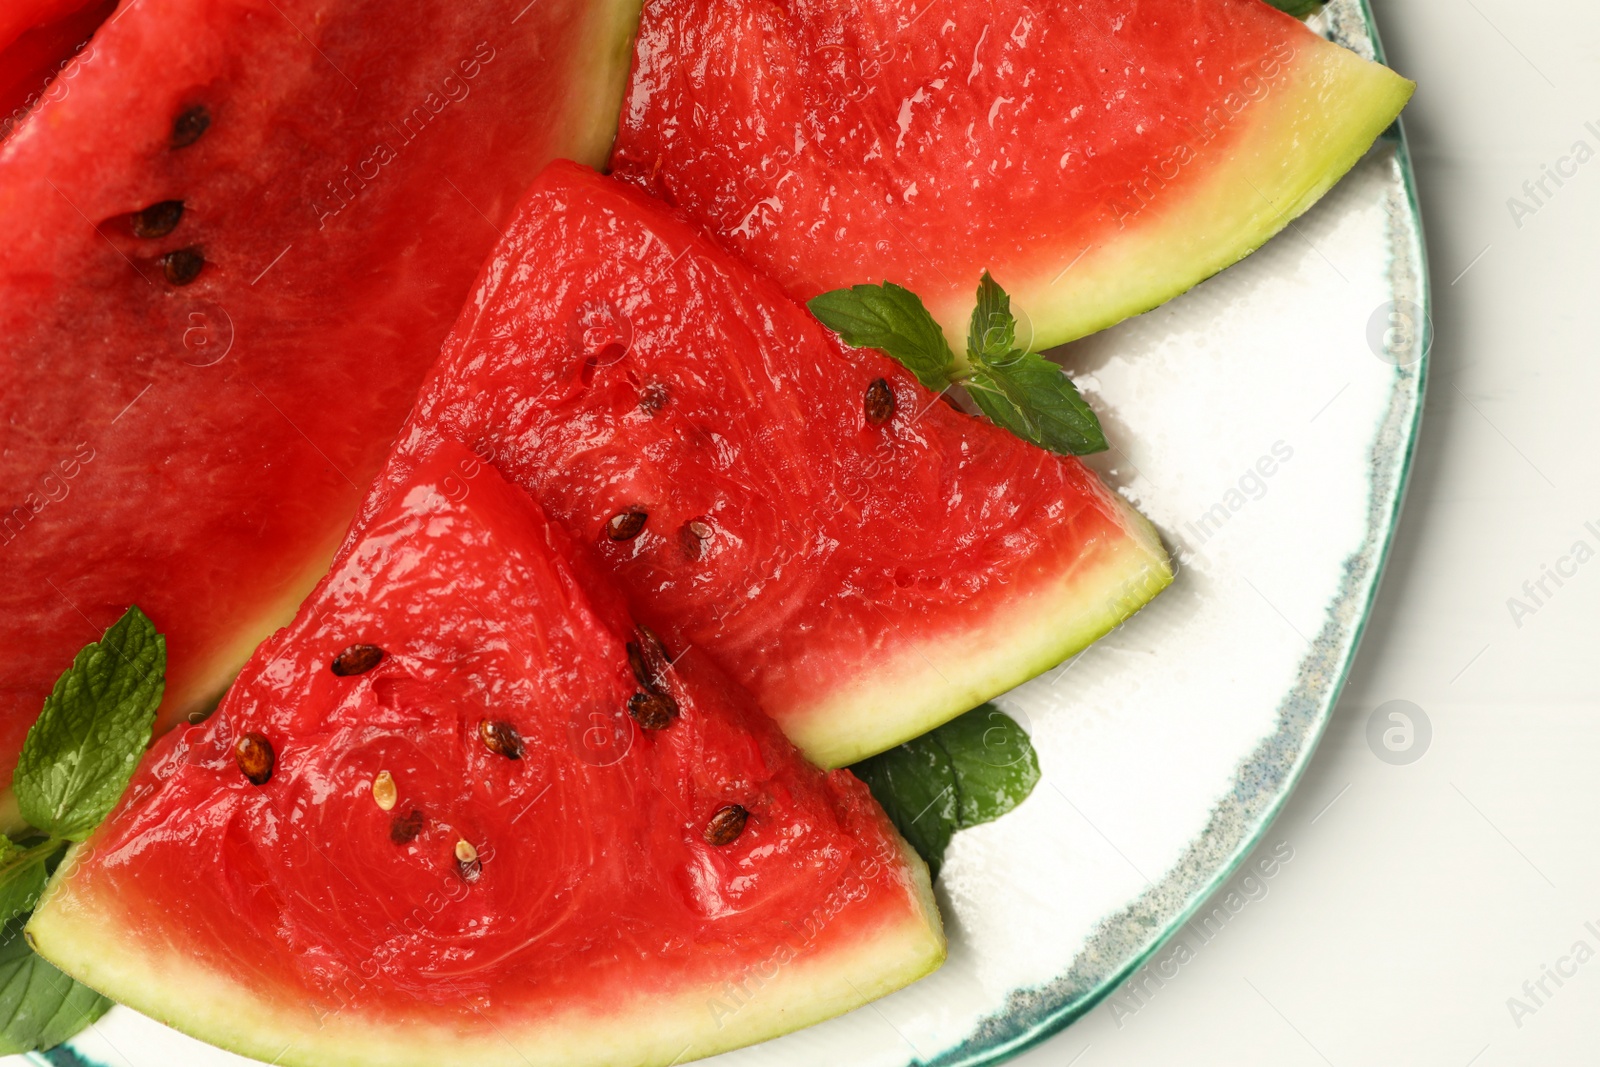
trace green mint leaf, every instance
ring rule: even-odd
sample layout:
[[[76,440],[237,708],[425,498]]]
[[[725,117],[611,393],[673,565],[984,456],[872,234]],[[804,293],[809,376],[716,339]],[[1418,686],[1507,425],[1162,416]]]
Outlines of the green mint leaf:
[[[164,688],[165,640],[137,607],[131,607],[100,641],[86,646],[56,684],[39,717],[28,733],[12,780],[22,817],[37,829],[62,839],[81,840],[106,816],[122,794],[151,736],[152,724]]]
[[[982,275],[977,293],[977,301],[970,321],[968,341],[969,356],[975,360],[1001,359],[1007,356],[1015,346],[1016,321],[1010,310],[1010,297],[985,270]]]
[[[1273,6],[1297,18],[1304,19],[1318,12],[1324,5],[1327,0],[1266,0]]]
[[[851,769],[867,786],[901,834],[927,863],[933,877],[937,877],[946,848],[958,822],[958,799],[954,771],[944,750],[927,734],[854,765]]]
[[[904,365],[929,389],[942,392],[958,374],[956,361],[942,330],[915,293],[887,281],[882,286],[866,284],[826,292],[811,299],[807,305],[817,319],[853,347],[877,348]]]
[[[47,847],[24,849],[0,835],[0,924],[31,911],[43,891],[47,877],[45,864],[49,853],[59,848],[59,842],[46,842]]]
[[[966,383],[973,400],[992,421],[1025,440],[1063,455],[1086,455],[1106,450],[1108,445],[1096,415],[1061,368],[1038,354],[1015,352],[1003,360],[983,361]]]
[[[1026,732],[994,704],[986,703],[937,728],[931,735],[945,750],[954,771],[958,796],[957,814],[960,829],[995,820],[1015,807],[1030,794],[1041,776],[1036,753]]]
[[[949,842],[955,831],[994,820],[1017,806],[1029,795],[1041,776],[1037,757],[1026,732],[994,704],[985,703],[924,735],[853,766],[851,770],[866,784],[900,832],[927,863],[936,878]]]
[[[109,999],[78,983],[33,952],[23,933],[24,918],[16,917],[0,930],[0,1054],[14,1054],[55,1047],[101,1017],[111,1006]]]

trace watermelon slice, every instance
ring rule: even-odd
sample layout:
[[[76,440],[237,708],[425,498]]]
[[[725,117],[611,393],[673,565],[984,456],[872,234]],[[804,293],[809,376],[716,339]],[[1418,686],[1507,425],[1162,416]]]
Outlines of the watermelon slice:
[[[1316,201],[1398,115],[1414,84],[1315,35],[1293,18],[1257,0],[1096,0],[1041,5],[1024,0],[652,0],[644,14],[612,169],[671,201],[799,299],[852,284],[892,280],[920,294],[960,352],[976,285],[986,267],[1031,317],[1035,349],[1060,344],[1160,304],[1248,254]]]
[[[367,525],[289,625],[259,649],[212,719],[158,741],[111,818],[68,859],[27,929],[37,950],[76,979],[201,1039],[279,1064],[651,1065],[680,1062],[776,1035],[853,1008],[937,968],[945,947],[926,872],[854,776],[815,771],[697,648],[656,647],[597,576],[521,491],[458,446],[441,448]],[[671,713],[647,730],[626,709],[644,698]]]
[[[556,154],[603,161],[613,132],[638,0],[539,0],[538,4],[437,0],[406,4],[404,18],[380,0],[126,0],[0,149],[0,427],[0,646],[0,785],[57,671],[135,600],[169,637],[170,671],[163,723],[208,710],[258,642],[286,619],[327,566],[503,220],[540,167]]]
[[[1077,460],[1053,455],[943,404],[897,364],[876,352],[845,349],[803,308],[636,188],[559,161],[540,175],[489,263],[366,506],[380,508],[442,441],[464,442],[532,493],[581,540],[595,545],[644,618],[676,644],[703,648],[749,690],[808,756],[825,767],[847,764],[916,736],[1065,659],[1135,611],[1171,581],[1167,558],[1152,527]]]

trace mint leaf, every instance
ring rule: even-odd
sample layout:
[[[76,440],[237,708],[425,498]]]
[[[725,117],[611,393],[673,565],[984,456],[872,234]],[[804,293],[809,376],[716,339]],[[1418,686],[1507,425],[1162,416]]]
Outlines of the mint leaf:
[[[16,917],[6,924],[0,934],[0,1054],[11,1054],[51,1048],[63,1042],[102,1016],[111,1006],[109,999],[78,983],[35,954],[23,934],[24,917]]]
[[[137,607],[131,607],[100,641],[85,647],[57,683],[26,738],[12,782],[23,818],[36,828],[60,839],[81,840],[107,815],[124,790],[151,735],[153,721],[164,688],[165,640]]]
[[[936,878],[949,842],[955,831],[991,821],[1019,805],[1031,792],[1041,776],[1037,756],[1025,731],[995,705],[986,703],[923,735],[851,767],[852,772],[864,782],[900,832],[925,860]]]
[[[945,750],[954,771],[958,795],[957,816],[961,829],[990,821],[1012,810],[1031,793],[1041,776],[1036,754],[1027,735],[1017,723],[992,703],[986,703],[936,729],[932,735]]]
[[[1268,3],[1282,11],[1297,18],[1304,19],[1318,12],[1324,5],[1327,0],[1267,0]]]
[[[11,783],[23,818],[47,836],[26,848],[0,834],[0,1044],[0,1054],[22,1053],[56,1046],[99,1018],[112,1006],[108,999],[71,979],[32,951],[23,930],[66,841],[87,837],[120,798],[150,738],[154,718],[164,688],[165,640],[137,607],[132,607],[96,642],[85,647],[58,681],[27,736]]]
[[[924,386],[939,392],[962,381],[976,404],[991,421],[1027,441],[1060,454],[1079,456],[1106,450],[1108,446],[1098,419],[1072,382],[1056,365],[1036,354],[1016,349],[1016,321],[1011,311],[1009,294],[984,270],[969,325],[967,365],[958,364],[940,328],[915,294],[895,284],[863,285],[823,293],[807,303],[815,316],[850,346],[878,348],[910,369]]]
[[[975,360],[1001,359],[1010,354],[1015,345],[1016,321],[1010,310],[1010,298],[985,269],[982,275],[977,293],[977,301],[970,321],[968,343],[969,357]]]
[[[948,387],[957,374],[956,360],[941,328],[914,293],[886,280],[881,286],[866,284],[825,292],[811,299],[807,305],[817,319],[853,347],[877,348],[904,365],[928,388],[937,392]]]
[[[902,835],[928,864],[933,877],[937,877],[944,853],[958,822],[958,797],[953,767],[943,748],[931,739],[931,735],[924,735],[855,765],[850,769],[866,784]]]
[[[1061,368],[1038,354],[1014,352],[1003,360],[983,361],[967,382],[968,391],[979,407],[992,421],[1027,441],[1063,455],[1085,455],[1106,450],[1108,445],[1096,415]]]
[[[0,835],[0,924],[31,911],[42,892],[46,881],[45,862],[49,853],[60,847],[58,842],[47,842],[48,847],[22,848],[7,838]]]

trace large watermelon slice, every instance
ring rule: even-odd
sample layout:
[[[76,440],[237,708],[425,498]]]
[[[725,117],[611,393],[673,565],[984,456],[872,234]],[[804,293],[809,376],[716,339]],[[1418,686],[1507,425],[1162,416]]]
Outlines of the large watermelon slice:
[[[506,215],[543,163],[557,155],[604,160],[621,96],[638,0],[419,0],[398,11],[384,0],[126,0],[0,149],[0,487],[0,786],[62,663],[136,600],[169,637],[170,670],[165,722],[209,708],[257,643],[288,617],[329,561]]]
[[[648,196],[577,164],[557,161],[541,175],[512,221],[430,378],[367,507],[380,507],[442,440],[465,442],[534,494],[580,538],[597,546],[644,618],[677,644],[704,648],[749,689],[809,756],[826,767],[850,763],[917,735],[1061,661],[1129,616],[1171,580],[1167,559],[1151,526],[1075,459],[1055,456],[941,403],[897,364],[875,352],[844,349],[807,311]]]
[[[1409,99],[1412,83],[1325,40],[1260,0],[1093,0],[1043,4],[1019,0],[652,0],[645,12],[612,168],[670,200],[800,299],[856,283],[892,280],[920,294],[959,350],[980,273],[987,267],[1031,318],[1036,348],[1059,344],[1155,306],[1245,256],[1311,205],[1355,162]]]
[[[523,494],[459,446],[441,448],[368,524],[289,626],[260,647],[212,719],[158,741],[116,812],[67,862],[27,929],[39,952],[90,987],[203,1039],[279,1064],[665,1065],[760,1040],[854,1008],[939,966],[945,948],[926,872],[855,777],[812,769],[764,716],[693,647],[658,649],[583,562],[563,562],[572,546]],[[626,709],[643,700],[664,714],[643,730]]]

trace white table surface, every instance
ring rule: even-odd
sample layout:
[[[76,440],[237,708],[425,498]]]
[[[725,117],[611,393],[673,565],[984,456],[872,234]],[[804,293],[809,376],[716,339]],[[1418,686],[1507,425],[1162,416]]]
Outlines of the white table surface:
[[[1593,4],[1483,0],[1373,0],[1392,66],[1420,83],[1404,116],[1418,173],[1432,270],[1436,337],[1420,450],[1399,534],[1374,616],[1335,718],[1305,779],[1257,852],[1285,843],[1293,854],[1261,892],[1163,985],[1147,980],[1140,1000],[1123,992],[1015,1063],[1022,1067],[1182,1064],[1275,1066],[1600,1064],[1600,627],[1600,557],[1561,564],[1574,573],[1535,604],[1522,590],[1583,540],[1599,554],[1600,466],[1600,9]],[[1407,766],[1381,762],[1366,743],[1366,720],[1381,703],[1414,701],[1433,725],[1427,753]],[[1537,205],[1521,189],[1583,140],[1595,155]],[[1536,210],[1513,218],[1510,196]],[[1512,596],[1537,610],[1513,617]]]

